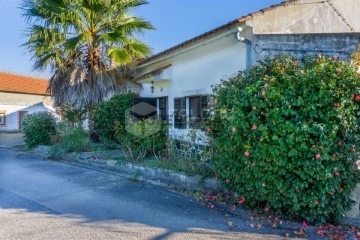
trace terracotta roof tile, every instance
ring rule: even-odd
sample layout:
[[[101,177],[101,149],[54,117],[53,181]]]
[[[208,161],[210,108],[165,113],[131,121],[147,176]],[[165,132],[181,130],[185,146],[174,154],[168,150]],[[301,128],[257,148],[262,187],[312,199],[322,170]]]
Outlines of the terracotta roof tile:
[[[24,76],[15,74],[0,72],[0,92],[5,92],[22,93],[40,95],[50,95],[47,91],[49,81],[45,79],[42,79]]]

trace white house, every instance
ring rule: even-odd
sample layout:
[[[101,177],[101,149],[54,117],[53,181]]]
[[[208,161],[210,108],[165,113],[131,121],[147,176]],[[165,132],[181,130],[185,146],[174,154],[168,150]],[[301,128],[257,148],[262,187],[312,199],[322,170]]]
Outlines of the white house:
[[[29,77],[13,74],[0,72],[0,132],[18,132],[21,130],[22,122],[25,116],[32,113],[45,111],[49,112],[53,112],[51,98],[47,92],[48,80]]]
[[[312,0],[290,0],[242,17],[177,45],[146,59],[139,64],[137,81],[144,86],[140,96],[154,101],[157,108],[157,114],[160,118],[169,120],[171,128],[170,132],[176,136],[186,133],[187,129],[196,128],[196,123],[206,116],[207,97],[212,91],[212,85],[219,83],[222,78],[248,68],[257,61],[267,56],[272,56],[285,53],[295,55],[300,57],[309,54],[316,54],[335,55],[343,59],[349,59],[351,53],[356,50],[356,46],[360,41],[360,23],[358,16],[360,9],[360,0],[328,0],[324,1]]]

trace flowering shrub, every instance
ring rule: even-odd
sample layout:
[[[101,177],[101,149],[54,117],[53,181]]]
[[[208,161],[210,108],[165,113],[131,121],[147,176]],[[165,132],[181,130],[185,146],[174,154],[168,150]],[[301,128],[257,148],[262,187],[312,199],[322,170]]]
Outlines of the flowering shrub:
[[[213,111],[214,115],[208,131],[212,138],[212,145],[217,150],[214,158],[215,170],[228,187],[246,200],[242,202],[248,208],[279,213],[313,222],[339,221],[352,203],[350,195],[359,179],[359,172],[356,163],[359,144],[360,104],[360,78],[356,73],[356,69],[348,63],[340,61],[336,58],[329,59],[321,56],[316,59],[307,58],[301,61],[288,56],[262,61],[248,72],[241,72],[214,87]]]

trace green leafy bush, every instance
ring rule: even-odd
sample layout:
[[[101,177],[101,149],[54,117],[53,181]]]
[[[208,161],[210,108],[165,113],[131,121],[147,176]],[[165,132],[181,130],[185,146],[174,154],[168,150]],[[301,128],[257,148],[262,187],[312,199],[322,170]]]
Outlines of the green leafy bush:
[[[64,120],[68,123],[74,126],[78,126],[82,125],[82,123],[86,118],[87,110],[85,109],[75,109],[70,106],[66,105],[60,105],[56,110],[56,111],[62,118]]]
[[[26,145],[31,148],[35,147],[39,145],[47,145],[51,144],[51,138],[55,133],[55,128],[56,122],[54,117],[50,113],[44,112],[36,113],[27,116],[24,120],[23,125],[23,129],[25,141]]]
[[[91,131],[95,134],[99,136],[100,140],[104,142],[116,142],[115,131],[115,123],[119,123],[122,128],[116,130],[119,132],[120,130],[123,134],[125,132],[124,125],[125,127],[126,114],[127,110],[132,106],[134,98],[137,96],[131,92],[127,94],[121,94],[114,96],[109,100],[101,103],[91,109],[89,119],[89,123]]]
[[[142,162],[146,156],[152,155],[157,158],[161,155],[166,148],[167,137],[168,129],[166,122],[158,120],[151,119],[147,119],[139,121],[133,121],[130,118],[125,121],[124,126],[120,121],[116,121],[115,126],[115,136],[120,147],[123,151],[127,160],[134,162]]]
[[[207,130],[212,137],[212,145],[216,152],[214,159],[215,169],[221,179],[244,200],[245,205],[250,208],[279,213],[313,222],[339,221],[352,203],[350,195],[359,179],[359,171],[355,163],[359,146],[360,102],[360,78],[356,73],[356,68],[346,62],[339,61],[336,57],[331,59],[320,57],[316,59],[307,58],[300,62],[292,57],[279,57],[272,60],[268,59],[255,66],[248,72],[241,72],[214,87],[213,109],[214,113],[212,124]]]
[[[66,128],[66,129],[60,136],[58,141],[52,145],[51,150],[51,156],[55,158],[60,158],[64,157],[67,153],[76,152],[82,152],[87,151],[90,147],[90,139],[88,134],[84,129],[80,127],[75,127],[77,128],[70,128],[72,129]],[[63,127],[67,125],[65,124],[60,124],[59,126]]]

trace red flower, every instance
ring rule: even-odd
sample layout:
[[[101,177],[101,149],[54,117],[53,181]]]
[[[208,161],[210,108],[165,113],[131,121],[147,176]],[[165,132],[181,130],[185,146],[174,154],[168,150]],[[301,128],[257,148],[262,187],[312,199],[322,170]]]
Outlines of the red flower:
[[[250,154],[248,151],[245,151],[244,154],[247,158]]]
[[[318,159],[322,156],[319,154],[320,153],[316,154],[315,158],[316,156],[316,159]]]
[[[360,101],[360,95],[356,95],[355,98],[356,101]]]
[[[338,144],[338,146],[342,146],[344,144],[340,141],[336,144]]]
[[[207,127],[206,131],[207,130],[209,133],[211,131],[210,127]]]
[[[334,174],[336,176],[340,175],[341,174],[337,171],[335,171]]]
[[[309,226],[307,222],[305,221],[303,221],[303,225],[302,223],[303,227],[307,228]]]
[[[228,177],[226,180],[226,183],[229,183],[231,181]]]
[[[338,103],[334,103],[334,106],[337,108],[341,107],[340,106],[340,104]]]
[[[266,88],[269,86],[267,82],[264,86]]]
[[[319,203],[319,201],[317,199],[315,202],[315,205],[318,205]]]
[[[247,198],[243,197],[239,200],[239,204],[243,204],[246,200],[246,199]]]
[[[265,212],[268,212],[269,210],[268,206],[267,208],[266,206],[264,209]]]
[[[256,130],[257,129],[257,125],[253,125],[252,128],[252,130]]]

